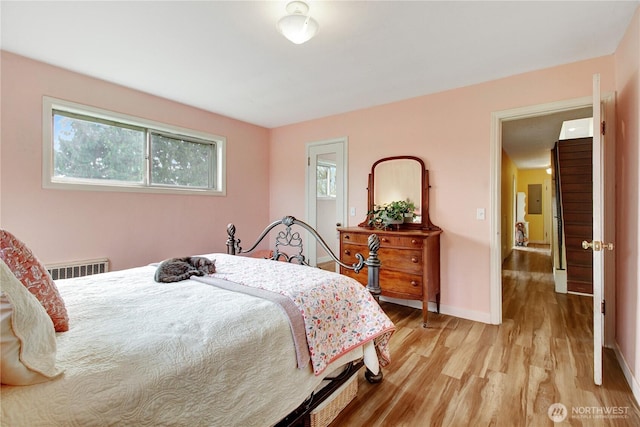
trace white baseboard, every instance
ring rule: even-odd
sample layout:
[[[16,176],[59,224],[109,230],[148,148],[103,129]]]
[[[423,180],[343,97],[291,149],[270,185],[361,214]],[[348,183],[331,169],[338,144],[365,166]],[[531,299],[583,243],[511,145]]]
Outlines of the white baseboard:
[[[390,302],[396,304],[410,307],[418,309],[422,309],[422,302],[417,300],[408,300],[389,297],[384,296],[380,296],[380,301]],[[432,311],[431,305],[429,307],[429,311]],[[435,309],[435,303],[434,306],[433,311],[437,311]]]
[[[613,348],[626,380],[630,387],[633,395],[637,403],[640,403],[640,384],[637,378],[634,377],[632,371],[629,366],[620,349],[617,342],[616,342]]]
[[[484,323],[491,324],[490,317],[490,313],[488,313],[466,310],[448,306],[441,304],[440,307],[440,313],[451,316]],[[422,302],[417,300],[409,300],[380,296],[380,300],[410,307],[418,309],[422,309]],[[429,301],[428,306],[429,312],[437,312],[437,307],[435,303]]]
[[[562,270],[554,269],[555,292],[567,294],[567,270]]]

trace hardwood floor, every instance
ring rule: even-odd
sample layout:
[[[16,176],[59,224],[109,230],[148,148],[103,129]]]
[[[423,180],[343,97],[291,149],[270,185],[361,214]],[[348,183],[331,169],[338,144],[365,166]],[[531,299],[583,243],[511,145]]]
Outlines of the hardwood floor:
[[[328,261],[330,262],[318,263],[318,268],[329,271],[336,271],[336,263],[333,261]]]
[[[420,310],[382,302],[382,306],[397,326],[397,330],[391,340],[392,363],[384,369],[384,378],[381,384],[369,384],[360,374],[358,395],[333,422],[330,426],[406,426],[411,427],[434,426],[549,426],[560,425],[583,426],[640,426],[640,411],[611,349],[604,350],[603,386],[594,386],[592,378],[592,330],[591,297],[555,293],[548,251],[527,248],[514,251],[503,265],[503,324],[490,325],[430,312],[428,329],[422,328]],[[555,424],[548,414],[550,406],[559,402],[567,408],[566,419]]]

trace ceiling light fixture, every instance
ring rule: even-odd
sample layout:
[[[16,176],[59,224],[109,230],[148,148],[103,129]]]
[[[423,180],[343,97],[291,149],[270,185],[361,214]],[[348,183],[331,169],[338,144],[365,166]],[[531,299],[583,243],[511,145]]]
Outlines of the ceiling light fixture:
[[[319,25],[317,21],[309,16],[309,7],[304,1],[293,1],[287,4],[286,9],[288,15],[280,19],[277,24],[278,29],[287,39],[296,44],[301,44],[306,42],[316,35],[319,29]]]

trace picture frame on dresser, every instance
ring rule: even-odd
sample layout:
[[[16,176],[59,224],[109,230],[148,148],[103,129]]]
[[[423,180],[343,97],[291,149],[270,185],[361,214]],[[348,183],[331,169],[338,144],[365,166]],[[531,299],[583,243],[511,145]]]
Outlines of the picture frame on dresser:
[[[423,327],[427,327],[429,302],[435,303],[436,311],[440,313],[440,237],[443,230],[431,222],[429,211],[429,173],[422,159],[414,156],[394,156],[380,159],[373,163],[368,180],[368,212],[372,212],[375,206],[381,206],[396,200],[407,200],[415,204],[414,220],[390,227],[375,228],[380,241],[378,256],[380,261],[379,280],[381,296],[399,299],[420,301],[422,306]],[[340,239],[340,254],[342,262],[349,264],[356,262],[355,255],[367,247],[367,239],[373,228],[369,213],[366,219],[356,227],[338,227]],[[357,280],[366,285],[362,278],[352,275]],[[341,269],[342,274],[350,275],[350,271]]]

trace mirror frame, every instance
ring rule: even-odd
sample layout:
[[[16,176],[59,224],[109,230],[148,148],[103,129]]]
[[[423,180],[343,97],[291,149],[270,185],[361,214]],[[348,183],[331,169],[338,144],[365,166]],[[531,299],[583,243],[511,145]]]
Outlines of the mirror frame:
[[[421,195],[422,199],[420,204],[422,217],[421,222],[411,223],[404,223],[400,225],[400,229],[417,229],[436,230],[440,229],[431,222],[429,214],[429,172],[426,168],[422,159],[414,156],[393,156],[380,159],[373,163],[368,179],[368,212],[373,210],[374,206],[374,197],[375,191],[374,187],[376,166],[383,162],[395,160],[413,160],[419,163],[422,172],[421,185]],[[370,228],[368,223],[369,215],[359,226]]]

